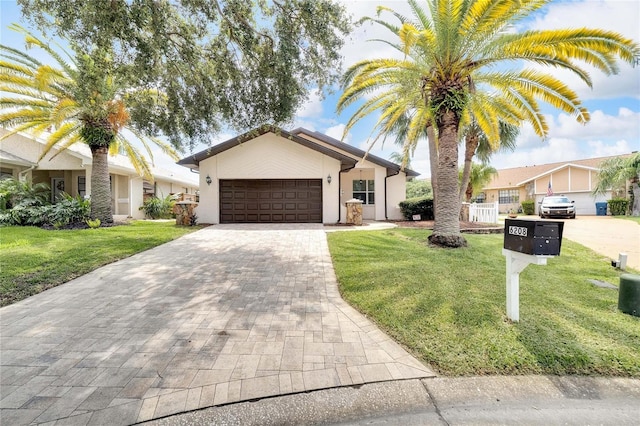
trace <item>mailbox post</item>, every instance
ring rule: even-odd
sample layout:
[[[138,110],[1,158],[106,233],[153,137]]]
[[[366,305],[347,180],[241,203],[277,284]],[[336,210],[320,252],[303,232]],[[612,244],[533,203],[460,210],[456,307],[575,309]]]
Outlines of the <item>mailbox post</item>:
[[[559,256],[562,240],[563,222],[519,220],[505,219],[505,225],[503,254],[506,258],[506,303],[507,317],[514,322],[519,322],[519,275],[529,264],[546,265],[548,258]]]

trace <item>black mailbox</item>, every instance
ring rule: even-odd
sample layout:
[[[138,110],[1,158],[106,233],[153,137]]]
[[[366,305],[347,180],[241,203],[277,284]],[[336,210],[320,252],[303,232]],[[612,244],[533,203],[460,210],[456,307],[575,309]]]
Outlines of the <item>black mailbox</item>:
[[[547,255],[556,256],[560,255],[563,228],[564,222],[556,221],[543,221],[523,220],[505,219],[504,242],[504,248],[509,250],[532,255]]]

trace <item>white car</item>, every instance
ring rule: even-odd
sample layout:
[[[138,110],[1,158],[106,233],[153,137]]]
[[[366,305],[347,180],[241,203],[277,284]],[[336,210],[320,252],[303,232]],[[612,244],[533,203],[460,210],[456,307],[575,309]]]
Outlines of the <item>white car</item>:
[[[539,216],[542,218],[555,216],[560,217],[565,217],[573,219],[576,217],[575,210],[574,201],[570,201],[566,196],[546,196],[541,200],[539,207]]]

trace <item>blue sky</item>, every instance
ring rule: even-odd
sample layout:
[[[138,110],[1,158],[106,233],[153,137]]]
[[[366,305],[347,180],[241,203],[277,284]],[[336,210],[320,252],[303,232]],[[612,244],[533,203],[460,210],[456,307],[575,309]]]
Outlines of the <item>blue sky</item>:
[[[629,153],[640,148],[640,67],[622,64],[619,75],[607,76],[595,70],[591,74],[594,85],[592,90],[571,74],[557,71],[553,74],[566,82],[576,91],[591,114],[591,121],[585,125],[578,124],[574,118],[550,108],[544,108],[550,127],[549,137],[542,141],[528,126],[521,129],[516,150],[512,153],[496,153],[492,159],[492,165],[498,169]],[[640,42],[640,0],[584,0],[580,1],[555,1],[525,21],[519,23],[516,30],[579,27],[601,28],[615,31]],[[339,115],[334,111],[340,91],[323,95],[312,93],[291,124],[291,128],[302,127],[325,133],[338,139],[342,139],[343,129],[354,109],[350,109]],[[389,37],[389,32],[378,26],[366,25],[357,30],[349,37],[343,50],[345,67],[365,58],[389,57],[396,54],[382,43],[367,41],[371,39]],[[375,16],[377,6],[383,5],[408,15],[409,10],[405,0],[341,0],[354,18],[358,19],[363,16]],[[6,29],[7,25],[20,19],[19,10],[14,0],[0,0],[1,43],[17,47],[22,45],[22,39]],[[371,129],[377,117],[372,116],[358,124],[346,135],[345,142],[364,149],[369,147]],[[425,143],[417,147],[411,167],[425,178],[430,174],[427,147]],[[388,142],[383,146],[379,143],[370,150],[373,154],[386,158],[399,148]],[[160,166],[179,171],[185,169],[178,166],[173,167],[171,161],[157,154],[156,159]],[[212,138],[212,144],[227,140],[236,134],[224,132]]]

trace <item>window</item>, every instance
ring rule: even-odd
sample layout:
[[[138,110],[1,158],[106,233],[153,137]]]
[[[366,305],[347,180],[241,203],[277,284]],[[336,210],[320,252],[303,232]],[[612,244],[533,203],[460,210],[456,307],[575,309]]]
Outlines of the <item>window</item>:
[[[499,204],[509,204],[518,203],[519,201],[519,190],[515,189],[511,189],[513,190],[500,190],[499,193]]]
[[[478,203],[485,203],[486,201],[486,194],[483,192],[480,193],[476,195],[475,201]]]
[[[353,198],[363,201],[363,204],[375,204],[375,197],[374,193],[375,189],[374,184],[375,180],[353,180]]]
[[[86,194],[86,177],[84,176],[78,176],[78,194],[79,196],[84,198]]]

